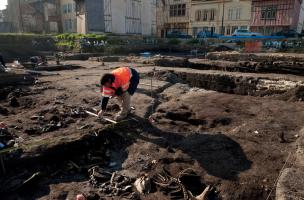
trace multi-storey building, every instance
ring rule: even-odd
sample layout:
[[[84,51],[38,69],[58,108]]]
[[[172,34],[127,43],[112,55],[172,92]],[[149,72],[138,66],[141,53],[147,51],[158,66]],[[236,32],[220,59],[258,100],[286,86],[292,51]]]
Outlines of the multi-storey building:
[[[296,30],[300,33],[303,29],[303,22],[304,18],[303,11],[303,5],[301,0],[252,0],[251,25],[251,30],[254,31],[260,32],[264,34],[269,34],[280,31],[284,29],[291,29]]]
[[[76,10],[76,4],[74,0],[62,0],[60,1],[61,9],[61,16],[63,32],[77,32],[77,27]]]
[[[156,0],[76,0],[76,4],[77,26],[77,33],[91,33],[106,32],[118,34],[128,34],[151,35],[155,34],[156,30]]]
[[[53,32],[60,32],[61,30],[60,5],[59,0],[47,0],[43,1],[39,0],[9,0],[7,8],[7,18],[8,22],[12,24],[12,31],[17,32],[35,32],[39,33],[46,32],[46,33]]]
[[[191,7],[191,21],[190,19],[192,34],[195,35],[200,31],[207,30],[213,32],[219,33],[225,35],[230,35],[237,29],[249,29],[251,14],[251,0],[192,0]]]
[[[190,14],[191,0],[158,0],[157,5],[157,35],[161,37],[163,37],[169,32],[175,30],[177,30],[181,32],[187,33],[191,32],[190,27]]]

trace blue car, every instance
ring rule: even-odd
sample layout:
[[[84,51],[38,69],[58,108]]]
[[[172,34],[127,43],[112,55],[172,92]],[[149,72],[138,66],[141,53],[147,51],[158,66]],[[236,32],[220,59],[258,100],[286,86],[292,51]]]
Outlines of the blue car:
[[[214,32],[208,31],[201,31],[197,34],[197,38],[219,38],[221,35]]]
[[[179,31],[170,31],[172,32],[168,32],[166,36],[168,38],[181,38],[188,39],[193,37],[191,36],[186,34],[186,33]]]

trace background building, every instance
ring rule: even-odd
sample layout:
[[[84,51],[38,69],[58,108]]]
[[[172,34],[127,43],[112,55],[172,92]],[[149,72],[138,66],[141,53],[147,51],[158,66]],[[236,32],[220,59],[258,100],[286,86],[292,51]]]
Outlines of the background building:
[[[12,32],[29,32],[40,33],[44,32],[48,33],[53,32],[61,32],[60,2],[57,0],[9,0],[7,10],[7,20],[12,26]]]
[[[303,9],[301,0],[252,0],[251,25],[251,30],[259,32],[267,35],[276,32],[280,31],[284,29],[292,29],[301,32],[303,28]]]
[[[61,16],[63,32],[77,32],[77,27],[76,10],[76,4],[74,0],[62,0],[60,1],[61,9]]]
[[[94,33],[105,32],[119,34],[131,34],[152,35],[156,33],[156,0],[76,0],[76,4],[77,12],[76,10],[77,20],[77,33]]]
[[[249,29],[250,20],[251,16],[250,12],[251,10],[251,0],[192,0],[191,13],[191,20],[192,34],[195,35],[200,31],[207,30],[212,32],[219,33],[225,35],[230,35],[237,29]]]
[[[171,31],[179,31],[184,33],[188,33],[191,32],[190,29],[190,14],[191,0],[158,0],[157,5],[157,35],[161,37],[165,37],[167,33]]]
[[[2,9],[4,10],[0,10],[0,33],[6,33],[11,32],[11,27],[12,29],[11,23],[7,22],[7,9]]]

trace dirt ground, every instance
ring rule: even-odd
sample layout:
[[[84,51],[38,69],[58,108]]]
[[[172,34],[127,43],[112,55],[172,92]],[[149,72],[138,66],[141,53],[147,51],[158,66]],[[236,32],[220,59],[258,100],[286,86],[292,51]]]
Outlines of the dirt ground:
[[[58,71],[58,73],[36,76],[35,84],[28,86],[14,86],[0,100],[0,121],[8,125],[6,137],[2,136],[3,141],[13,140],[15,145],[5,149],[1,156],[5,168],[0,179],[0,194],[5,199],[74,199],[77,194],[84,194],[91,199],[189,199],[180,185],[176,183],[180,193],[175,198],[170,187],[152,184],[150,194],[140,195],[133,188],[124,193],[106,192],[103,179],[112,178],[101,174],[117,172],[120,178],[125,178],[126,186],[133,184],[136,178],[145,175],[153,180],[161,173],[166,172],[175,178],[185,169],[192,169],[195,173],[190,182],[180,181],[193,195],[199,195],[209,185],[213,187],[207,199],[233,200],[238,199],[251,200],[266,199],[271,191],[270,199],[274,199],[276,181],[283,166],[292,166],[294,158],[285,163],[286,157],[296,151],[298,134],[303,127],[304,107],[301,97],[293,98],[294,93],[290,89],[288,98],[279,94],[265,96],[247,95],[220,92],[196,87],[192,87],[173,73],[152,76],[154,89],[150,89],[151,75],[155,66],[136,63],[131,64],[141,73],[142,79],[138,91],[132,99],[132,104],[135,108],[128,120],[115,125],[89,116],[85,111],[99,108],[100,94],[98,84],[101,75],[119,66],[131,65],[127,63],[102,63],[94,61],[68,61],[64,63],[82,66],[78,69]],[[107,116],[112,119],[119,108],[116,99],[111,99]],[[96,178],[91,171],[95,165],[102,171]],[[172,67],[155,67],[156,71],[172,71]],[[261,76],[271,79],[281,75],[271,74]],[[291,77],[301,82],[303,77],[294,75]],[[179,68],[177,71],[190,72],[189,69]],[[254,73],[245,76],[259,76]],[[147,120],[152,113],[153,120]],[[232,76],[241,74],[230,72]]]

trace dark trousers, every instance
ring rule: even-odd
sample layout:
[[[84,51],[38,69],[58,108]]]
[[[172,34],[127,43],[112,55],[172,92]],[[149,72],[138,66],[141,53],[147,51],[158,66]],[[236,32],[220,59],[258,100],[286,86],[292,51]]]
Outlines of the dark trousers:
[[[5,68],[6,66],[6,65],[2,55],[0,55],[0,62]]]
[[[130,85],[128,91],[128,92],[131,96],[134,95],[135,91],[136,92],[139,82],[140,78],[139,74],[135,69],[131,68],[132,76],[132,77],[130,81]]]

